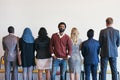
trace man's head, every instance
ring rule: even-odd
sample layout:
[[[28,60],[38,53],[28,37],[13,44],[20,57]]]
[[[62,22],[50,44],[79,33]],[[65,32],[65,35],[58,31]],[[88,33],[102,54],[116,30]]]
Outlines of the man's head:
[[[91,38],[93,38],[94,34],[94,30],[93,29],[89,29],[87,33],[87,37],[90,39]]]
[[[13,26],[9,26],[8,29],[9,34],[10,33],[14,33],[14,27]]]
[[[66,24],[64,22],[60,22],[58,25],[58,28],[60,33],[64,32],[66,28]]]
[[[106,20],[106,26],[111,26],[113,23],[113,19],[110,17],[109,16]]]

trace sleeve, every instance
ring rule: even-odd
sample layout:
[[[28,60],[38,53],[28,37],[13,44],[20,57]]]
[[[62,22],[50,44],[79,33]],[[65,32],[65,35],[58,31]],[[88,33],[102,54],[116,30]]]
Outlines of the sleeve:
[[[79,51],[80,49],[81,51],[82,45],[82,40],[80,39]]]
[[[19,50],[22,50],[22,38],[20,38],[19,41]]]
[[[82,47],[81,48],[82,56],[84,57],[85,52],[84,47],[84,41],[81,45]]]
[[[3,37],[2,42],[3,49],[5,52],[5,48],[4,39]]]
[[[120,34],[118,30],[118,34],[116,44],[118,48],[120,44]]]
[[[100,45],[98,40],[98,50],[97,51],[99,55],[100,52]]]
[[[71,55],[72,51],[72,42],[70,38],[68,38],[68,43],[67,41],[68,46],[67,44],[68,48],[68,55]]]
[[[37,40],[36,38],[34,45],[36,51],[38,49],[37,47],[38,45],[37,44]]]
[[[19,53],[19,37],[17,37],[17,46],[16,44],[17,53]]]
[[[103,34],[101,30],[99,36],[99,40],[100,48],[102,46],[103,42],[102,37],[103,39],[103,35],[101,34]]]
[[[50,40],[50,53],[53,54],[54,54],[54,49],[53,51],[54,43],[53,34],[52,37]]]

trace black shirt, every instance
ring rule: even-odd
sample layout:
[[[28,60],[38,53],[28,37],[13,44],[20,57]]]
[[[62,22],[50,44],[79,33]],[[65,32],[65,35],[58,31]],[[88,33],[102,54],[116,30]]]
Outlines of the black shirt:
[[[35,41],[35,50],[37,51],[36,58],[39,59],[43,59],[50,58],[51,57],[49,45],[50,43],[50,38],[47,36],[43,37],[38,37]]]
[[[34,43],[27,43],[21,38],[20,37],[19,43],[21,54],[22,66],[24,67],[28,67],[36,65],[35,64],[35,58],[34,53],[35,49],[34,46],[35,48]]]

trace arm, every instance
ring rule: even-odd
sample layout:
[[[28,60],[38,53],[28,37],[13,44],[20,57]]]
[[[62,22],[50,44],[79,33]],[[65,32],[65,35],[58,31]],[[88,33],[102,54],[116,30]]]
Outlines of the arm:
[[[19,53],[19,37],[17,37],[17,46],[16,44],[17,53]]]
[[[50,40],[50,51],[51,55],[55,60],[57,58],[54,53],[54,40],[52,35],[52,38]]]
[[[3,49],[5,52],[5,48],[4,39],[3,37],[2,42]]]
[[[118,30],[118,35],[116,43],[116,44],[118,48],[120,44],[120,34]]]
[[[97,51],[99,56],[100,50],[100,45],[98,41],[98,50]]]
[[[69,38],[67,42],[68,52],[67,58],[70,58],[72,51],[72,42],[70,38]]]
[[[84,57],[85,53],[84,44],[83,42],[81,45],[82,46],[81,49],[82,56]]]
[[[99,39],[100,47],[101,47],[103,43],[101,42],[103,42],[102,39],[102,34],[103,34],[101,30],[100,32]]]

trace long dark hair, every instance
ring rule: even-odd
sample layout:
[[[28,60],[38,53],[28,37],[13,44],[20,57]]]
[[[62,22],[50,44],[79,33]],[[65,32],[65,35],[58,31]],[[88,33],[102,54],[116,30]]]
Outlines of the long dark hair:
[[[43,27],[41,27],[38,33],[38,38],[43,40],[47,38],[48,37],[47,34],[47,30]]]

